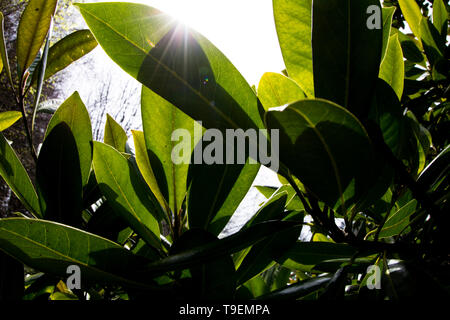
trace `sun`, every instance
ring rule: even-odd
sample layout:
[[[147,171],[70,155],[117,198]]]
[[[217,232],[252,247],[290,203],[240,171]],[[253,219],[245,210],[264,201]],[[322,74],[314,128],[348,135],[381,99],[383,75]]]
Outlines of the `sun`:
[[[249,83],[257,86],[262,75],[266,72],[280,72],[285,68],[277,38],[273,16],[272,5],[272,0],[149,0],[125,0],[142,3],[158,9],[169,15],[202,34],[216,46],[235,66]]]

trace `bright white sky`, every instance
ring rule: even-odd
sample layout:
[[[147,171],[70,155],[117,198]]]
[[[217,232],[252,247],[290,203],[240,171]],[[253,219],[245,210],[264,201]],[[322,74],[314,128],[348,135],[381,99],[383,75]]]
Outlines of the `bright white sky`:
[[[251,85],[257,86],[262,75],[266,72],[280,72],[285,69],[276,33],[271,0],[152,0],[133,0],[156,8],[182,21],[208,38],[214,45],[220,49],[243,75]]]

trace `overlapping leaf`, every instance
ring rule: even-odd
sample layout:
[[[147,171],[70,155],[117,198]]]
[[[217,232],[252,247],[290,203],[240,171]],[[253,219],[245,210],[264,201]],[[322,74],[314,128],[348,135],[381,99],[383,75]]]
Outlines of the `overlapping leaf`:
[[[371,144],[366,132],[359,121],[351,114],[341,107],[326,100],[316,99],[318,100],[302,100],[290,105],[281,111],[275,110],[266,113],[266,122],[268,129],[280,129],[280,159],[305,186],[322,201],[344,214],[346,210],[360,199],[371,187],[376,173],[371,164],[374,159]]]
[[[305,95],[301,88],[292,80],[283,75],[275,73],[265,73],[261,79],[259,83],[258,90],[258,96],[265,110],[267,110],[272,107],[276,107],[295,102],[296,101],[305,98]]]
[[[381,28],[369,28],[368,21],[370,17],[366,10],[371,6],[377,6],[381,15],[380,4],[378,0],[361,0],[357,1],[345,0],[314,0],[313,5],[313,17],[312,40],[315,97],[330,100],[346,108],[360,119],[365,119],[368,113],[367,100],[372,96],[374,85],[378,77],[382,49],[383,35]]]
[[[92,281],[103,283],[116,283],[137,288],[147,288],[146,280],[129,280],[126,275],[129,271],[142,265],[143,261],[115,243],[90,233],[49,221],[18,218],[0,219],[0,246],[2,250],[15,257],[25,264],[38,270],[66,278],[68,265],[76,265],[80,267],[81,275],[84,283]]]
[[[275,23],[279,41],[289,77],[295,80],[308,97],[314,97],[313,65],[313,58],[311,46],[312,20],[312,0],[299,1],[293,0],[274,0],[273,3]]]
[[[91,168],[92,156],[92,129],[88,111],[85,106],[78,93],[79,92],[75,92],[56,110],[47,127],[46,136],[48,136],[54,127],[61,123],[66,123],[70,129],[76,142],[76,147],[78,152],[79,162],[82,178],[82,184],[85,185],[88,181]]]
[[[94,4],[77,4],[89,27],[99,43],[110,57],[127,72],[146,86],[184,112],[195,120],[202,120],[205,127],[224,128],[262,128],[262,122],[258,110],[256,96],[244,79],[223,54],[201,35],[180,25],[159,11],[145,5],[126,3],[98,3]]]
[[[133,229],[150,245],[156,247],[160,247],[159,236],[160,234],[158,222],[160,211],[159,204],[152,199],[152,195],[144,183],[134,170],[129,161],[113,148],[100,142],[94,142],[94,149],[93,166],[100,189],[115,213],[125,220],[129,225]]]

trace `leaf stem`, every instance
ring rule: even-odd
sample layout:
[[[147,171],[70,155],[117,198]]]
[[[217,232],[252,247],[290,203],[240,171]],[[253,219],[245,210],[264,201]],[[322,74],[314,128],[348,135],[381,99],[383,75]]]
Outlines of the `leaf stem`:
[[[24,102],[24,98],[23,94],[19,93],[19,97],[18,97],[17,101],[20,111],[22,114],[23,123],[25,128],[25,131],[27,138],[30,150],[31,155],[35,163],[37,163],[37,155],[35,149],[33,145],[33,141],[31,133],[28,124],[25,108]]]

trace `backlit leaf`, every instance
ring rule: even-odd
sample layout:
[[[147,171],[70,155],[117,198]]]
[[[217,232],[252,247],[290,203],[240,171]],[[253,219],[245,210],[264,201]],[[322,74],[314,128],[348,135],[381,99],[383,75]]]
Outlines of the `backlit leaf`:
[[[17,38],[17,56],[21,79],[25,72],[31,65],[43,44],[48,33],[51,24],[52,18],[55,12],[58,0],[30,0],[22,14],[19,24]]]
[[[274,15],[276,28],[281,49],[289,77],[295,80],[308,97],[314,97],[313,65],[313,58],[311,46],[312,20],[312,0],[299,1],[293,0],[274,0],[273,5]]]

